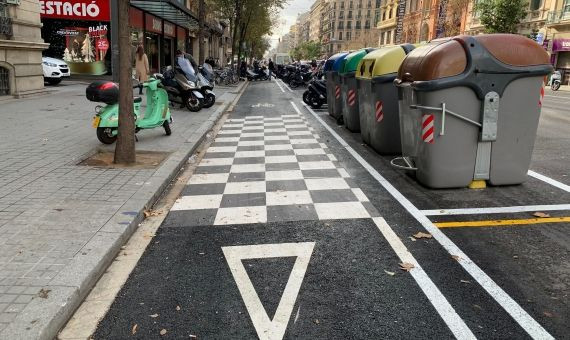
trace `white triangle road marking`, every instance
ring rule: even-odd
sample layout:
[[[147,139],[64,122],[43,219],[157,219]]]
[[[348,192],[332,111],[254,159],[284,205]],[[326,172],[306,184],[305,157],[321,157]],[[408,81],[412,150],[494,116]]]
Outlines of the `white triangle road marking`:
[[[315,242],[303,242],[301,243],[289,243],[254,245],[234,246],[222,247],[223,252],[258,335],[260,339],[266,340],[282,339],[284,335],[312,254]],[[289,257],[297,257],[274,316],[270,319],[243,265],[242,260],[251,259]]]

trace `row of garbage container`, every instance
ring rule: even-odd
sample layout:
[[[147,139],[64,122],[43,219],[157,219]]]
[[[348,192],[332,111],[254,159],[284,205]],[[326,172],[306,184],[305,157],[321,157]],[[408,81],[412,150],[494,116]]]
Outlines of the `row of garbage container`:
[[[553,71],[547,52],[534,41],[522,36],[506,34],[493,34],[474,36],[461,36],[435,40],[425,44],[406,44],[376,49],[366,48],[350,53],[335,54],[325,62],[328,113],[352,132],[360,132],[364,142],[382,155],[402,155],[391,160],[392,166],[414,172],[418,181],[431,188],[465,187],[477,181],[486,181],[492,185],[520,184],[526,180],[534,145],[544,91],[544,78]]]

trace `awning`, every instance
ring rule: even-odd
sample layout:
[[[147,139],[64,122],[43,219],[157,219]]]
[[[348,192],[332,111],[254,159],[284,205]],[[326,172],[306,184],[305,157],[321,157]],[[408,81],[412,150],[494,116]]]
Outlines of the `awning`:
[[[190,30],[198,28],[198,20],[190,10],[184,6],[182,1],[174,0],[131,0],[130,3],[133,6],[165,20],[169,21]]]

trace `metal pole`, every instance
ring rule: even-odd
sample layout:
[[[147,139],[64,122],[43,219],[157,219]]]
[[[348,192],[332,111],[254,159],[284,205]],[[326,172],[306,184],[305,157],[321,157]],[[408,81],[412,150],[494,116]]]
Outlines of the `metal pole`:
[[[110,24],[111,30],[111,66],[112,78],[113,82],[119,82],[119,69],[120,71],[119,62],[119,26],[118,5],[120,0],[110,0],[111,20]],[[124,1],[129,1],[127,0],[121,0]]]

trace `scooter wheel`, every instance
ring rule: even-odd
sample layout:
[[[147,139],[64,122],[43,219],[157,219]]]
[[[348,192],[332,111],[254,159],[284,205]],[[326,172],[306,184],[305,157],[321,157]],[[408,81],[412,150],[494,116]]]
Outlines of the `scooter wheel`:
[[[315,99],[317,100],[312,100],[312,103],[311,101],[310,106],[314,109],[320,109],[323,103],[324,102],[319,99]]]
[[[311,103],[310,99],[311,95],[310,97],[310,93],[308,90],[303,93],[303,102],[307,104],[308,105],[312,104]]]
[[[168,120],[165,120],[163,124],[163,125],[165,132],[166,135],[169,136],[171,135],[171,131],[170,124]]]
[[[216,97],[214,94],[209,93],[208,95],[207,93],[204,99],[204,103],[203,106],[204,108],[208,108],[212,107],[215,103]]]
[[[116,135],[113,135],[113,130],[115,130],[114,128],[102,127],[98,127],[96,131],[97,138],[98,138],[101,143],[106,144],[112,144],[116,141],[117,137]]]
[[[553,82],[551,86],[551,90],[556,91],[560,88],[560,83],[556,82]]]
[[[188,98],[185,104],[189,111],[193,112],[197,112],[201,110],[203,106],[203,101],[197,98]]]

